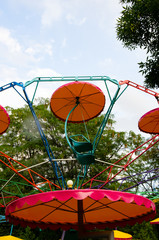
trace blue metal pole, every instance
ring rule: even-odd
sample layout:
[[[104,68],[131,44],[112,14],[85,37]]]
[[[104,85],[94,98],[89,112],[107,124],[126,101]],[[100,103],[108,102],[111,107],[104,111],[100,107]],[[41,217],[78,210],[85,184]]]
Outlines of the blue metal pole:
[[[26,98],[26,100],[30,109],[36,124],[42,140],[45,147],[47,153],[55,174],[57,178],[58,182],[60,186],[60,187],[64,189],[66,187],[67,189],[67,185],[62,173],[56,161],[52,161],[52,159],[56,159],[55,158],[51,149],[44,133],[42,129],[40,124],[33,107],[31,101],[29,99],[27,94],[25,90],[25,87],[23,87],[23,91]],[[61,182],[60,181],[61,178]],[[62,184],[60,183],[62,182]]]

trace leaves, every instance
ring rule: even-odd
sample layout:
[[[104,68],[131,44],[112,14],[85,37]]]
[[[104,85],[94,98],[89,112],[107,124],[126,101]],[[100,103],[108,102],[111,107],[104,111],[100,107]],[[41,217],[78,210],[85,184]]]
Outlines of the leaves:
[[[22,108],[17,109],[7,108],[10,114],[11,123],[6,133],[0,136],[1,151],[16,159],[28,167],[49,159],[41,139],[36,125],[27,105]],[[119,132],[115,131],[114,126],[115,122],[114,117],[112,114],[104,130],[95,153],[95,158],[109,163],[113,163],[120,159],[123,156],[137,147],[145,141],[145,140],[142,136],[131,131],[129,133],[125,132]],[[52,112],[50,111],[48,99],[38,99],[34,108],[37,116],[51,148],[56,159],[64,159],[74,157],[73,153],[66,140],[64,133],[64,123],[53,116]],[[158,146],[155,146],[150,150],[129,168],[124,171],[124,175],[127,176],[132,175],[146,169],[154,168],[159,166],[158,163]],[[86,124],[89,136],[88,137],[83,124],[69,124],[68,129],[68,135],[81,134],[90,138],[92,143],[104,116],[102,115],[97,118],[90,121]],[[32,230],[28,228],[24,229],[15,226],[14,230],[15,236],[21,237],[23,239],[46,239],[46,235],[49,240],[52,235],[54,239],[59,239],[61,235],[61,231],[53,232],[50,230],[41,231],[38,229]],[[15,174],[14,179],[14,183],[11,181],[7,186],[4,193],[9,192],[22,197],[24,192],[26,195],[31,193],[35,189]],[[79,172],[80,172],[81,166],[76,160],[72,161],[64,161],[58,162],[60,170],[61,170],[66,180],[71,179],[75,181]],[[57,181],[56,177],[49,163],[33,169],[51,181]],[[4,184],[4,180],[8,180],[13,174],[13,172],[1,162],[0,165],[0,182],[1,188]],[[95,164],[90,165],[87,178],[89,179],[97,174],[107,167],[107,165],[95,162]],[[143,225],[140,230],[140,225],[132,230],[135,237],[141,237],[141,239],[146,239],[143,230],[146,226],[147,230],[146,233],[153,239],[152,229],[147,226]],[[120,184],[120,181],[115,181],[105,187],[117,190]],[[138,182],[142,176],[135,176],[133,179],[133,183],[128,180],[123,187],[129,187],[129,185]],[[106,172],[100,176],[100,180],[105,181],[108,175],[108,172]],[[1,233],[8,235],[8,225],[6,225]],[[118,169],[114,168],[111,174],[113,175]],[[34,180],[40,180],[35,175]],[[149,185],[151,188],[153,182],[151,181]],[[23,173],[26,178],[27,174]],[[138,190],[138,186],[134,189]],[[124,164],[124,161],[119,164]],[[43,188],[45,192],[45,186]]]
[[[159,88],[159,80],[158,82],[159,74],[159,16],[159,0],[121,0],[121,3],[124,4],[122,14],[117,20],[117,24],[116,28],[117,34],[117,39],[122,41],[124,47],[126,47],[131,50],[132,50],[138,47],[142,48],[147,50],[147,55],[148,53],[150,58],[147,58],[146,63],[139,63],[140,72],[145,76],[145,83],[146,87],[155,88]]]

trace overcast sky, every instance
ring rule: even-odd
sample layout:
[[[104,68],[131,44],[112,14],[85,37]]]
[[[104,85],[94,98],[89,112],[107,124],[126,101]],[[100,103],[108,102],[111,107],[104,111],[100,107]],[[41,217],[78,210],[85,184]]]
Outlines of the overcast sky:
[[[133,51],[123,48],[122,42],[118,42],[115,29],[117,20],[121,13],[122,7],[118,0],[4,0],[0,0],[0,86],[15,81],[24,83],[36,77],[44,76],[48,77],[59,76],[108,76],[119,81],[128,79],[143,86],[144,77],[139,72],[138,62],[145,61],[146,55],[144,51],[140,49]],[[139,119],[143,114],[152,109],[158,107],[157,101],[151,96],[129,86],[122,96],[116,103],[112,112],[115,116],[117,122],[116,129],[120,131],[127,131],[132,130],[139,134],[137,123]],[[24,104],[23,100],[12,90],[6,90],[0,93],[0,104],[4,107],[8,105],[16,108]],[[50,98],[51,97],[49,89],[45,85],[45,92],[42,88],[39,95]]]

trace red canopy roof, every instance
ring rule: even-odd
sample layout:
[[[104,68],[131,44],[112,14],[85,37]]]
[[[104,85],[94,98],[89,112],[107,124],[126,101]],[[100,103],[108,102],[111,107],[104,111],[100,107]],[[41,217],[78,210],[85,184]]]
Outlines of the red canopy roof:
[[[144,197],[124,192],[96,189],[79,189],[77,190],[65,190],[42,193],[25,197],[14,201],[6,207],[6,217],[12,224],[20,224],[24,227],[29,226],[32,228],[38,227],[42,229],[49,228],[54,230],[60,228],[67,230],[71,228],[78,230],[81,224],[86,231],[96,227],[99,228],[122,226],[129,224],[133,225],[137,222],[140,223],[145,220],[149,221],[150,218],[154,218],[155,214],[155,204],[150,200]]]

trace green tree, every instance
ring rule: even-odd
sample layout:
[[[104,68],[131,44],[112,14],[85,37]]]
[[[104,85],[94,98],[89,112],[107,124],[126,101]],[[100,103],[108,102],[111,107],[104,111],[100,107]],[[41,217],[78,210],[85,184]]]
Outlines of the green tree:
[[[124,232],[126,232],[132,235],[134,240],[156,240],[158,239],[157,235],[157,231],[155,229],[149,222],[143,222],[139,224],[137,223],[133,226],[128,226],[124,228],[120,228],[118,229]]]
[[[18,160],[26,166],[31,166],[48,159],[48,157],[31,113],[27,105],[22,108],[14,109],[8,107],[7,109],[10,115],[11,123],[6,133],[1,136],[0,141],[2,151],[8,155]],[[114,127],[115,121],[112,114],[107,123],[95,152],[95,159],[110,163],[114,163],[123,156],[145,141],[140,134],[137,135],[131,131],[128,133],[115,131]],[[48,99],[38,99],[34,106],[35,111],[41,125],[42,129],[46,136],[50,146],[56,159],[63,159],[74,158],[74,155],[68,144],[64,135],[64,123],[55,117],[50,110]],[[84,124],[68,124],[68,135],[84,134],[92,143],[100,125],[103,120],[104,116],[102,115],[97,118],[93,119],[86,123],[87,131],[86,130]],[[82,166],[76,160],[72,161],[64,161],[66,160],[57,162],[66,180],[69,179],[75,180]],[[51,167],[46,164],[40,168],[40,173],[38,167],[33,169],[50,180],[56,180],[54,173]],[[101,162],[95,161],[95,164],[91,164],[87,177],[90,178],[101,171],[108,166],[107,164],[103,165]],[[4,165],[3,164],[0,174],[0,178],[8,179],[12,176],[13,172]],[[106,174],[101,175],[101,180],[105,180],[107,176]],[[19,181],[19,177],[15,175],[14,181]],[[119,170],[116,168],[111,172]],[[27,188],[29,192],[31,189]],[[26,182],[20,180],[24,183]]]
[[[0,136],[0,140],[1,150],[21,162],[28,166],[35,164],[48,159],[46,152],[33,118],[27,105],[22,108],[16,109],[8,108],[11,120],[11,123],[6,133]],[[112,115],[105,128],[98,146],[95,153],[95,158],[109,163],[113,163],[145,141],[145,140],[140,134],[136,134],[131,131],[129,133],[125,132],[119,132],[115,131],[114,126],[115,121]],[[50,111],[48,99],[39,99],[34,106],[35,111],[52,150],[56,159],[64,159],[74,157],[73,153],[67,143],[64,133],[64,123],[53,116],[52,112]],[[41,231],[37,229],[33,230],[29,229],[22,229],[17,226],[14,230],[15,236],[18,236],[24,239],[31,239],[31,236],[36,236],[36,240],[41,239],[47,239],[44,237],[48,236],[48,240],[53,235],[55,240],[61,236],[61,231],[52,233],[51,230]],[[60,162],[59,165],[66,180],[71,179],[75,180],[81,166],[76,160],[71,162],[64,161]],[[134,162],[133,166],[130,170],[131,174],[140,170],[146,166],[142,162],[142,160],[147,161],[148,166],[152,165],[152,163],[157,164],[153,166],[158,166],[156,157],[158,153],[158,148],[156,147],[150,151],[146,157],[142,157],[138,162]],[[86,124],[88,131],[90,140],[93,141],[95,134],[103,119],[102,115],[97,118],[90,121]],[[106,168],[109,165],[96,162],[91,165],[88,174],[88,179]],[[72,135],[80,133],[86,135],[84,124],[69,124],[68,129],[68,134]],[[35,170],[46,177],[51,181],[54,177],[53,171],[49,165],[44,165],[40,168],[35,168]],[[4,164],[0,163],[0,178],[9,179],[13,173]],[[30,194],[33,189],[24,185],[23,186],[23,190],[26,194]],[[7,190],[16,194],[16,189],[9,183]],[[119,181],[108,186],[111,189],[115,189],[119,186]],[[107,178],[107,172],[99,177],[103,182]],[[16,175],[13,180],[24,183],[25,182]],[[7,222],[2,232],[8,236]],[[120,169],[114,168],[112,175]],[[140,234],[141,240],[144,235]],[[144,229],[145,225],[141,228]],[[124,160],[123,162],[120,164],[124,164]],[[126,175],[127,171],[124,172]],[[147,157],[149,161],[146,160]],[[4,215],[3,210],[2,213]]]
[[[159,39],[159,0],[120,0],[121,4],[123,4],[123,9],[121,17],[118,17],[116,31],[117,29],[117,38],[122,42],[124,46],[131,50],[138,47],[143,48],[147,50],[147,57],[146,62],[140,62],[139,65],[140,71],[145,77],[145,86],[152,88],[158,88],[159,86]]]

